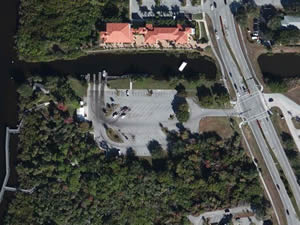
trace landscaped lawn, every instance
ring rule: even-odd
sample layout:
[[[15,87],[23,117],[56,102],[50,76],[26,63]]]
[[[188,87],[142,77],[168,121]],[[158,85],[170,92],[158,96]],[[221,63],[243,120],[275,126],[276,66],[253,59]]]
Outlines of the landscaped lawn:
[[[142,78],[133,81],[133,89],[175,89],[176,86],[181,83],[187,90],[191,89],[195,89],[199,86],[203,84],[204,84],[208,86],[214,85],[215,81],[209,81],[203,78],[195,81],[188,82],[187,80],[183,79],[171,79],[170,81],[153,79],[152,77],[148,77],[146,78]]]
[[[129,78],[124,78],[126,79],[118,79],[110,80],[106,83],[108,83],[108,87],[112,89],[129,89],[130,87],[130,82]]]
[[[201,38],[205,38],[207,41],[208,39],[206,31],[204,24],[204,22],[200,22],[201,36]]]

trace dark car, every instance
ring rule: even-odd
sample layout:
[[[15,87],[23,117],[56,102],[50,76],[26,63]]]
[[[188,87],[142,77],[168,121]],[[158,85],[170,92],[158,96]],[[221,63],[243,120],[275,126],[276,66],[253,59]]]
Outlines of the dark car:
[[[121,106],[121,111],[124,112],[130,111],[131,109],[127,106],[123,106],[122,108]]]
[[[274,101],[273,98],[269,98],[268,100],[269,102],[273,102]]]
[[[217,7],[217,5],[215,1],[214,0],[213,4],[216,9]]]
[[[234,86],[237,91],[237,86],[234,82]]]
[[[289,211],[287,209],[286,211],[289,216]]]
[[[114,112],[112,115],[113,118],[116,118],[118,116],[118,112]]]
[[[101,141],[99,144],[101,145],[99,146],[105,150],[107,150],[109,148],[106,142],[105,141]]]
[[[230,77],[232,77],[232,73],[230,71],[229,73]]]
[[[224,4],[227,5],[227,0],[224,0]]]
[[[276,184],[277,187],[280,191],[280,188],[278,184]]]

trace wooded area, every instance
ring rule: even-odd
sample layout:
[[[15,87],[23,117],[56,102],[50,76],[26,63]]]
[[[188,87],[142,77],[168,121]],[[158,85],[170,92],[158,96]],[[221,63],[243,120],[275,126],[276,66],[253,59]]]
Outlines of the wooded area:
[[[72,1],[50,0],[46,1],[40,0],[21,0],[19,10],[19,21],[16,39],[16,44],[19,58],[26,61],[48,61],[58,59],[66,59],[75,58],[83,55],[82,49],[91,47],[95,44],[98,38],[98,29],[105,25],[105,22],[122,22],[128,20],[128,0],[91,0]]]
[[[26,224],[70,224],[74,225],[91,224],[128,224],[132,225],[155,224],[189,224],[186,215],[218,208],[225,208],[244,203],[251,203],[252,207],[260,216],[264,215],[269,203],[264,197],[259,183],[257,170],[241,146],[239,133],[235,132],[233,136],[227,139],[223,139],[213,132],[199,134],[191,133],[183,128],[178,132],[172,131],[166,131],[168,143],[167,151],[163,150],[155,139],[147,146],[154,157],[150,160],[134,157],[134,149],[128,149],[127,156],[119,156],[115,149],[105,152],[97,148],[89,131],[90,127],[89,123],[72,119],[63,103],[59,104],[54,103],[63,97],[67,93],[76,94],[69,86],[65,86],[65,91],[58,93],[51,104],[47,107],[27,112],[24,118],[24,125],[19,136],[20,140],[17,159],[18,184],[23,188],[37,187],[33,194],[16,193],[9,206],[8,212],[5,218],[5,224],[21,225]],[[20,98],[28,104],[34,93],[20,91]],[[65,83],[58,80],[58,89]]]

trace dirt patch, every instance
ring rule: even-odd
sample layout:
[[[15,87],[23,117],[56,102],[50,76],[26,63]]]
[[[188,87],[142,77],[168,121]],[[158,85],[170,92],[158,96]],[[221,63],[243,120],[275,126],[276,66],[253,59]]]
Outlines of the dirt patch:
[[[297,88],[294,88],[290,90],[286,93],[285,94],[285,95],[295,102],[300,105],[300,87],[295,87]]]
[[[207,117],[205,118],[200,120],[199,127],[199,133],[215,131],[219,136],[225,139],[230,138],[233,134],[234,131],[233,130],[231,126],[231,124],[228,118],[226,117]]]
[[[272,199],[278,215],[280,222],[280,224],[287,224],[285,211],[281,200],[275,185],[272,180],[271,176],[267,168],[256,142],[249,127],[245,126],[243,129],[244,133],[251,148],[253,154],[255,158],[260,169],[259,169],[261,173],[268,190],[270,195]],[[277,221],[274,211],[273,210],[268,212],[271,217],[273,224],[278,224]],[[244,139],[242,141],[244,146],[247,146],[246,145]],[[264,196],[268,196],[265,190]],[[250,150],[246,147],[244,148],[249,151]]]

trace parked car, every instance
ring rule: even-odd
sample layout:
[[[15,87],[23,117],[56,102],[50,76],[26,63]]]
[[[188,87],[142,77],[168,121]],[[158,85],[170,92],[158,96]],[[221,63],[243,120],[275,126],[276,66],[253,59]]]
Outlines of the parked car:
[[[237,91],[237,86],[234,82],[234,86]]]
[[[122,108],[121,106],[121,111],[125,113],[126,112],[132,110],[127,106],[123,106]]]
[[[118,116],[118,112],[114,112],[112,115],[113,120],[114,119]]]
[[[127,116],[125,115],[127,114],[123,113],[120,115],[121,119],[123,119]]]

